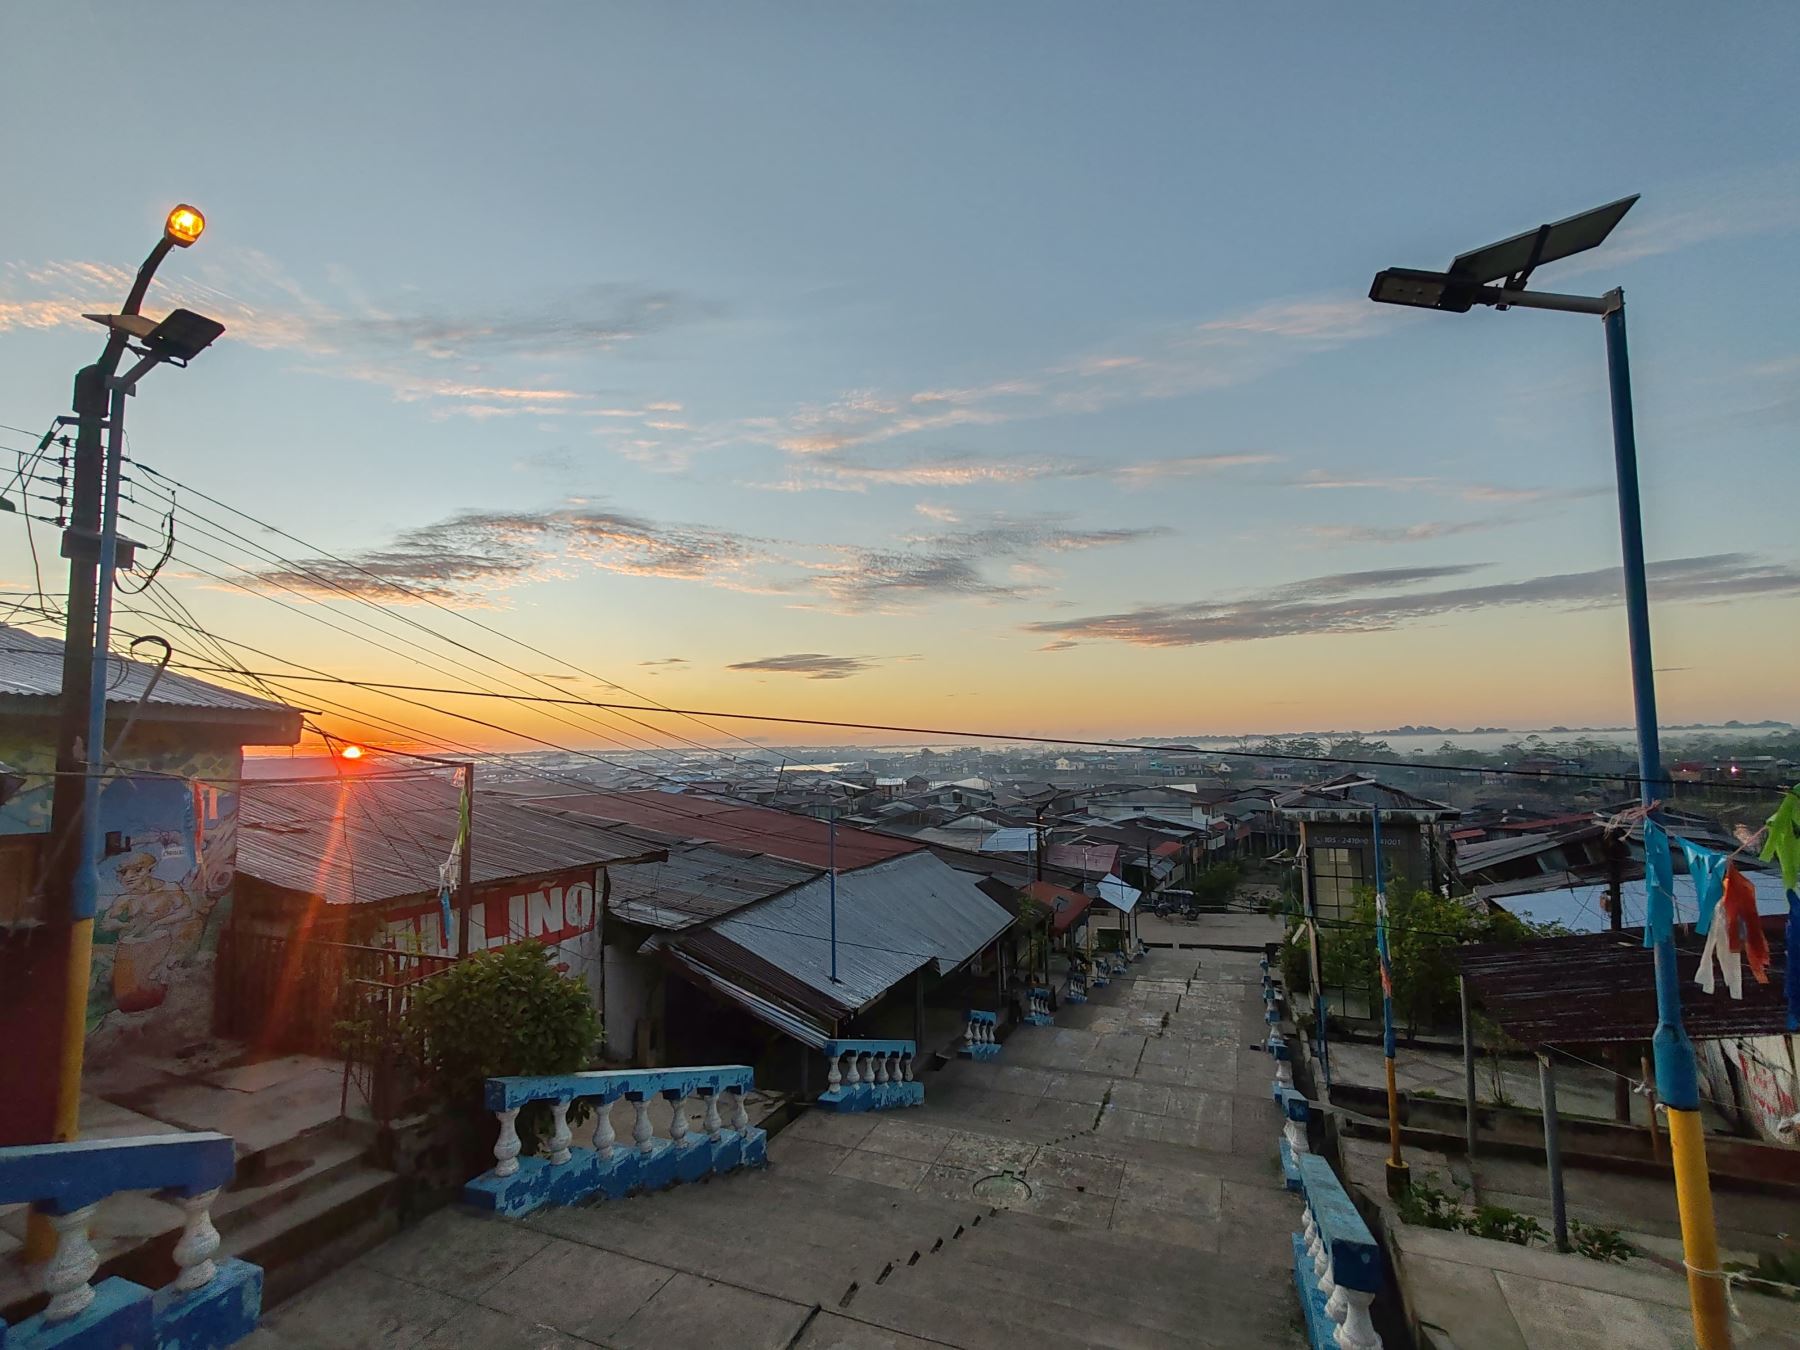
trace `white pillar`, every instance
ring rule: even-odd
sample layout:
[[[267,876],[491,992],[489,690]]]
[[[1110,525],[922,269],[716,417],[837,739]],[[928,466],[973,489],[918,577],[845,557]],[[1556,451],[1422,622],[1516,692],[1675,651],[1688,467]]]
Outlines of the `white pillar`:
[[[518,1156],[521,1149],[521,1142],[516,1130],[516,1118],[520,1108],[515,1108],[495,1112],[500,1127],[498,1138],[493,1150],[496,1162],[493,1172],[496,1177],[505,1177],[515,1174],[519,1169]]]
[[[610,1160],[613,1155],[616,1137],[611,1118],[612,1101],[602,1100],[597,1103],[598,1114],[594,1136],[595,1150],[600,1160]]]
[[[49,1215],[48,1219],[57,1234],[57,1246],[44,1272],[42,1285],[51,1298],[44,1314],[47,1323],[56,1323],[71,1319],[87,1308],[94,1298],[94,1292],[89,1282],[98,1268],[99,1256],[89,1238],[88,1227],[98,1208],[96,1202],[60,1215]]]
[[[846,1055],[848,1062],[847,1070],[843,1076],[843,1083],[846,1088],[855,1088],[860,1080],[858,1071],[859,1057],[854,1051],[847,1051]]]
[[[717,1142],[722,1131],[722,1122],[718,1108],[718,1090],[714,1089],[705,1095],[705,1112],[703,1123],[710,1141]]]
[[[875,1073],[875,1084],[880,1085],[886,1085],[890,1080],[888,1065],[888,1057],[886,1053],[874,1055]]]
[[[635,1116],[632,1137],[640,1154],[648,1155],[654,1152],[654,1133],[649,1114],[649,1101],[647,1097],[631,1101]]]
[[[685,1141],[690,1129],[685,1113],[687,1095],[684,1091],[679,1098],[671,1097],[672,1115],[670,1131],[670,1139],[679,1148]]]
[[[1284,1132],[1293,1153],[1297,1155],[1309,1153],[1309,1147],[1305,1122],[1289,1118],[1284,1127]]]
[[[1333,1319],[1340,1323],[1334,1339],[1341,1350],[1382,1350],[1383,1341],[1373,1327],[1370,1310],[1374,1296],[1371,1292],[1347,1289],[1339,1285],[1333,1298],[1341,1301],[1340,1312],[1332,1312]]]
[[[902,1057],[900,1062],[903,1081],[912,1082],[913,1080],[914,1052],[907,1052]]]
[[[843,1076],[841,1070],[841,1053],[830,1055],[828,1059],[828,1070],[827,1079],[828,1089],[833,1091],[839,1089],[843,1081]]]
[[[861,1081],[872,1084],[874,1068],[872,1062],[872,1056],[866,1052],[862,1052],[857,1057]]]
[[[1284,1087],[1291,1088],[1293,1084],[1293,1080],[1290,1061],[1282,1059],[1276,1059],[1276,1081]]]
[[[552,1106],[554,1128],[549,1140],[550,1150],[550,1162],[554,1165],[566,1164],[571,1158],[571,1146],[572,1134],[567,1118],[571,1103],[570,1099],[558,1099]]]
[[[741,1135],[749,1130],[750,1124],[745,1103],[746,1094],[744,1088],[737,1088],[733,1094],[733,1107],[731,1121],[731,1127]]]
[[[210,1218],[210,1207],[221,1189],[215,1187],[190,1197],[176,1197],[184,1216],[184,1229],[172,1253],[180,1272],[175,1282],[177,1290],[185,1292],[203,1287],[216,1276],[216,1264],[212,1258],[220,1246],[221,1238]]]
[[[981,1024],[971,1016],[965,1023],[965,1049],[972,1050],[981,1040]]]

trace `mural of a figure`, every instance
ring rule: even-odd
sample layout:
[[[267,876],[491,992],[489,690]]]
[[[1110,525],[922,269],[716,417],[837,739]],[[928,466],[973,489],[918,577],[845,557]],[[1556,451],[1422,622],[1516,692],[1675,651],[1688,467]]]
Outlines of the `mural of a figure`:
[[[213,905],[203,898],[197,901],[180,885],[155,876],[158,859],[149,852],[135,852],[119,860],[115,868],[115,898],[97,921],[97,929],[116,933],[111,983],[114,1002],[122,1013],[140,1012],[159,1006],[167,995],[170,962],[193,951]]]

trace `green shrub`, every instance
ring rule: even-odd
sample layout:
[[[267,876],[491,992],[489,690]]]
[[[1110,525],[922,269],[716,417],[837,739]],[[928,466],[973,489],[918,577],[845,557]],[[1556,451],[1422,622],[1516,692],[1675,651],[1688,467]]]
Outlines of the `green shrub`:
[[[1584,1224],[1572,1218],[1569,1222],[1570,1241],[1575,1251],[1592,1259],[1608,1262],[1614,1261],[1623,1262],[1638,1254],[1637,1248],[1623,1238],[1618,1230]]]
[[[585,981],[553,970],[548,949],[534,941],[523,941],[471,956],[420,985],[406,1016],[406,1032],[415,1039],[428,1080],[441,1099],[454,1107],[478,1107],[483,1082],[490,1077],[574,1072],[591,1066],[602,1029]],[[549,1126],[549,1103],[538,1103],[521,1111],[516,1124],[528,1154]],[[579,1100],[569,1112],[570,1124],[581,1123],[592,1109]]]

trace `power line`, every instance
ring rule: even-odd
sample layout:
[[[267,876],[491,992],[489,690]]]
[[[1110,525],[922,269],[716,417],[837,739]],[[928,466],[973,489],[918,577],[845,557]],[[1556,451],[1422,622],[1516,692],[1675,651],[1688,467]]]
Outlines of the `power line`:
[[[423,590],[392,577],[385,577],[358,563],[342,557],[161,472],[142,461],[132,461],[140,468],[162,482],[184,490],[259,527],[277,534],[342,566],[350,567],[389,590],[399,590],[414,599],[445,611],[482,630],[543,658],[564,666],[573,664],[482,621]],[[682,714],[715,732],[738,740],[759,754],[767,754],[766,749],[728,730],[711,726],[689,714]],[[653,703],[659,702],[603,676],[595,676],[600,682],[629,696]],[[552,688],[539,677],[509,666],[516,673]],[[442,641],[456,645],[455,640],[433,630],[429,630]],[[496,658],[488,657],[497,664],[507,665]],[[666,705],[658,704],[663,710],[672,711]]]
[[[707,709],[699,710],[616,703],[559,696],[527,695],[319,675],[291,677],[298,681],[336,683],[377,692],[391,690],[459,697],[490,698],[526,703],[577,706],[706,717],[938,737],[1194,755],[1374,768],[1473,773],[1637,785],[1637,775],[1537,771],[1474,765],[1455,765],[1320,755],[1301,755],[1275,751],[1215,750],[1180,744],[1162,744],[1028,735],[1016,733],[872,723]],[[1719,784],[1707,786],[1736,791],[1763,793],[1782,790],[1777,785]]]

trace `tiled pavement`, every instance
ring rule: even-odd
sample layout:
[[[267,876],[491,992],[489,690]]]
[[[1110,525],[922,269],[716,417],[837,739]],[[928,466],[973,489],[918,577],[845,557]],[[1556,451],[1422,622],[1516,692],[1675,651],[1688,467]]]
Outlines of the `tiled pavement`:
[[[769,1169],[621,1202],[542,1212],[516,1223],[444,1211],[273,1313],[256,1339],[266,1347],[353,1345],[755,1347],[1076,1346],[1294,1346],[1302,1343],[1288,1268],[1296,1205],[1280,1188],[1267,1058],[1254,1048],[1263,1026],[1256,959],[1240,953],[1157,951],[1085,1005],[1061,1008],[1054,1028],[1019,1028],[996,1062],[960,1062],[926,1077],[926,1106],[902,1113],[841,1116],[812,1112],[771,1140]]]

